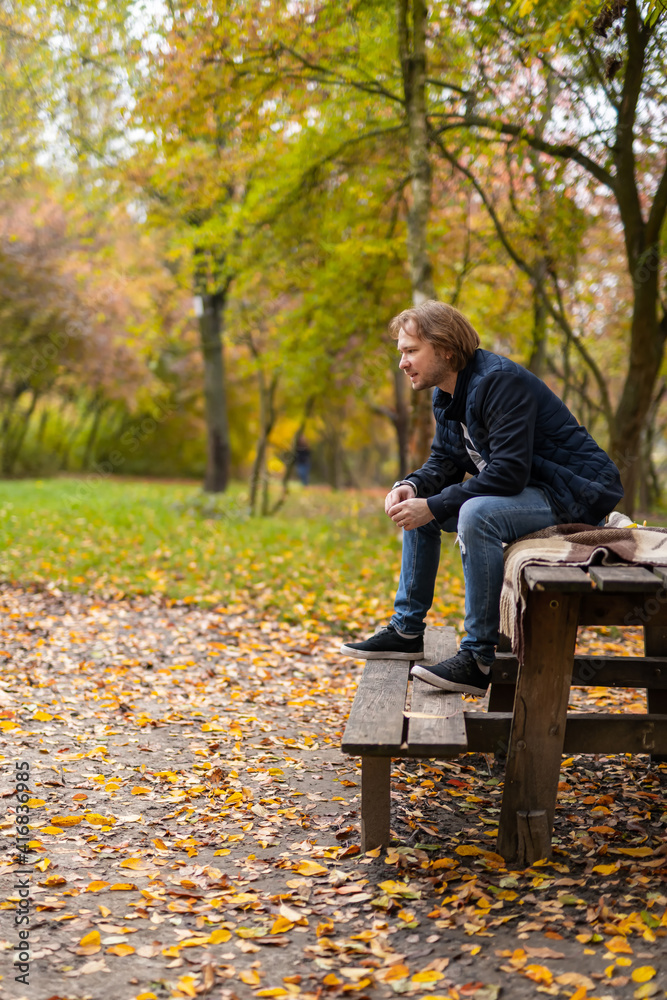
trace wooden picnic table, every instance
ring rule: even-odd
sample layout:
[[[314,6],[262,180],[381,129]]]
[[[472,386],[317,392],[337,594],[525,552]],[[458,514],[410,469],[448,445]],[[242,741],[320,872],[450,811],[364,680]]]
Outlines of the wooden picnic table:
[[[362,756],[361,832],[364,851],[390,841],[390,773],[392,757],[452,757],[468,751],[494,752],[507,758],[497,849],[507,862],[522,866],[549,857],[562,753],[644,753],[667,756],[667,568],[617,565],[589,567],[527,566],[523,575],[526,601],[522,663],[512,653],[499,653],[493,671],[487,712],[465,712],[462,695],[446,693],[409,676],[410,662],[371,660],[366,663],[343,738],[342,751]],[[577,627],[640,624],[644,631],[644,656],[575,656]],[[568,712],[570,686],[644,688],[647,692],[646,714]],[[428,629],[426,654],[432,663],[452,655],[457,650],[454,629]]]

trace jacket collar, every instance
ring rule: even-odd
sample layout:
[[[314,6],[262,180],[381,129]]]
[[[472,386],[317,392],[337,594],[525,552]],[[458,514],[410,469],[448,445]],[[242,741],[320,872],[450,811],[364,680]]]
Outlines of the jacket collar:
[[[473,369],[476,351],[464,369],[458,373],[454,394],[447,393],[438,388],[434,389],[433,402],[433,407],[443,411],[441,415],[448,420],[463,421],[465,417],[466,405],[469,384]]]

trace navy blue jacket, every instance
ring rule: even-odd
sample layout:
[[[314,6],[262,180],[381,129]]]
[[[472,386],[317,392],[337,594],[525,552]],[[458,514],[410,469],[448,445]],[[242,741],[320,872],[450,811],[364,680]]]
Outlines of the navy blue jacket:
[[[456,515],[463,503],[475,496],[512,496],[533,485],[545,491],[558,522],[598,524],[617,504],[624,494],[615,464],[546,384],[523,367],[502,356],[478,348],[464,370],[458,373],[454,396],[436,388],[433,397],[436,431],[430,456],[422,468],[406,477],[416,485],[417,496],[428,498],[428,506],[439,524]],[[465,424],[473,444],[487,465],[480,472],[466,451],[461,424]],[[463,482],[464,473],[473,477]]]

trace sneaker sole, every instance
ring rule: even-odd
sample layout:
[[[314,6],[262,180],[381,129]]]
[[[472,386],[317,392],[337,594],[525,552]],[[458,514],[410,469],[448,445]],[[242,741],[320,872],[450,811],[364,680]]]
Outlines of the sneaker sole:
[[[391,660],[414,661],[418,660],[424,656],[423,650],[409,653],[397,651],[365,651],[343,644],[340,648],[340,652],[352,658],[363,659],[378,659]]]
[[[421,666],[416,666],[412,668],[412,676],[419,678],[426,682],[443,690],[460,693],[465,693],[477,696],[482,696],[486,694],[488,687],[482,688],[471,685],[467,685],[448,680],[437,675],[429,671],[428,668]]]

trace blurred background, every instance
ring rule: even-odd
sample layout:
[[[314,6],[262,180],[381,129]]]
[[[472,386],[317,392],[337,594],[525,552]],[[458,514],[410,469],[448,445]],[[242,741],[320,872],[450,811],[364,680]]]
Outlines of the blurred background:
[[[630,514],[660,511],[667,473],[665,363],[667,289],[663,254],[667,203],[667,120],[665,115],[667,16],[662,2],[423,3],[419,0],[104,0],[52,0],[47,4],[0,0],[0,475],[6,480],[76,476],[83,482],[140,477],[201,481],[200,508],[232,486],[234,514],[270,515],[280,509],[291,481],[297,490],[384,487],[424,461],[431,433],[430,400],[423,393],[411,398],[386,331],[391,315],[430,296],[452,303],[469,315],[487,349],[508,355],[546,380],[615,459],[623,474]],[[69,503],[82,503],[86,494],[68,486]]]

